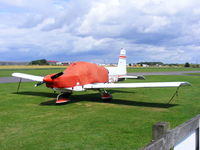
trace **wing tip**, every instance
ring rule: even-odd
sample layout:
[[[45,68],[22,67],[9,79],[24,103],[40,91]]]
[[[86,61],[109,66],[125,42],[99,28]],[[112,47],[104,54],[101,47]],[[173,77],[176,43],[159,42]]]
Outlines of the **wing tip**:
[[[15,77],[17,77],[18,74],[19,76],[19,73],[12,73],[11,75]]]
[[[183,86],[192,86],[192,84],[188,82],[183,82],[179,85],[182,87]]]

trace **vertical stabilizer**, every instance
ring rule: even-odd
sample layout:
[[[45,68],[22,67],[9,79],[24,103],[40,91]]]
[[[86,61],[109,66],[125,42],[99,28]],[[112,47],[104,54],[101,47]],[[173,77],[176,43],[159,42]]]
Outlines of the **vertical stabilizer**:
[[[120,54],[118,64],[118,74],[121,75],[126,75],[127,74],[126,65],[126,50],[122,48],[120,52]]]

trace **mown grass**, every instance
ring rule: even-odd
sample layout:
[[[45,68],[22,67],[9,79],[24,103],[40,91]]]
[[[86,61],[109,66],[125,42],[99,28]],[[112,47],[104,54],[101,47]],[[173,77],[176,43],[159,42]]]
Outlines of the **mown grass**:
[[[147,76],[145,82],[157,81],[187,81],[192,83],[193,87],[182,87],[179,92],[179,96],[175,98],[171,105],[167,103],[177,88],[155,88],[127,89],[113,89],[109,91],[113,94],[113,100],[108,103],[103,103],[99,97],[99,93],[95,91],[77,92],[71,96],[72,102],[65,105],[54,105],[56,94],[53,94],[51,90],[42,86],[35,88],[33,87],[34,83],[22,83],[19,94],[15,93],[17,87],[17,83],[0,84],[0,91],[1,95],[0,104],[0,145],[2,150],[22,150],[33,149],[42,150],[46,149],[57,150],[67,149],[74,150],[80,149],[95,150],[113,149],[117,150],[126,149],[138,149],[151,141],[151,127],[154,123],[162,121],[170,122],[171,126],[174,127],[195,116],[200,113],[200,99],[199,95],[200,87],[200,81],[198,76]],[[127,80],[124,82],[144,82],[140,80]]]
[[[29,68],[25,68],[27,69],[0,69],[0,77],[7,77],[11,76],[12,73],[17,72],[29,74],[36,75],[44,76],[44,75],[60,72],[62,71],[66,68],[31,68],[33,69]]]
[[[154,67],[140,68],[136,68],[128,67],[128,70],[126,71],[131,72],[167,72],[182,71],[200,71],[200,68],[184,67]]]
[[[0,65],[0,69],[35,69],[39,68],[37,69],[50,68],[64,68],[67,66],[60,66],[54,65],[56,66],[50,65]]]
[[[189,75],[195,75],[199,76],[200,74],[200,73],[186,73]]]
[[[20,66],[10,66],[9,68],[1,67],[0,65],[0,77],[5,77],[12,76],[10,75],[14,72],[18,72],[30,74],[43,76],[48,74],[55,73],[62,71],[67,67],[65,66],[21,66],[21,69]],[[128,67],[127,71],[128,73],[135,72],[166,72],[171,71],[169,72],[176,71],[200,71],[200,68],[192,68],[170,67],[165,67],[143,68],[134,68]]]
[[[67,66],[50,66],[52,65],[46,66],[33,65],[19,66],[14,66],[10,65],[12,66],[0,66],[0,77],[7,77],[11,76],[12,73],[17,72],[31,74],[35,75],[39,75],[43,76],[48,74],[55,73],[59,72],[64,70]]]

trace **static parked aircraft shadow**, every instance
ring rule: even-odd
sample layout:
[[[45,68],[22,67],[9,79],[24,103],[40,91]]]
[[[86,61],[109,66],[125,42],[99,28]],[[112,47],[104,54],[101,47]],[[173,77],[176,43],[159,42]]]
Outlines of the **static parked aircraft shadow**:
[[[173,107],[179,105],[177,104],[171,104],[159,103],[147,102],[133,101],[121,99],[112,99],[112,100],[108,102],[104,102],[99,98],[99,94],[89,94],[86,96],[83,97],[85,98],[80,98],[82,97],[78,95],[72,96],[70,97],[71,103],[82,101],[96,102],[101,103],[108,103],[120,105],[137,106],[143,107],[147,107],[162,108],[168,108]]]
[[[61,105],[61,104],[56,104],[56,99],[53,99],[48,101],[42,102],[39,104],[42,106],[52,106]],[[62,106],[63,105],[65,104],[62,104]]]
[[[129,91],[119,90],[114,89],[107,91],[110,93],[137,93],[134,91]]]
[[[110,103],[114,104],[127,105],[136,106],[147,107],[162,108],[168,108],[173,107],[178,105],[179,104],[174,104],[156,103],[146,102],[134,101],[130,101],[124,100],[126,101],[118,99],[115,99],[110,102]]]
[[[106,103],[110,104],[109,103],[113,104],[122,105],[134,106],[145,107],[162,108],[168,108],[173,107],[179,105],[177,104],[170,104],[160,103],[146,102],[134,101],[118,99],[114,99]],[[98,93],[92,93],[94,94],[78,95],[71,95],[69,99],[72,100],[66,104],[74,103],[82,101],[96,102],[101,103],[105,103],[100,98],[100,94]],[[38,92],[20,92],[16,93],[13,94],[31,95],[34,96],[48,97],[53,99],[48,101],[42,102],[41,101],[40,105],[45,106],[49,106],[62,105],[64,104],[57,104],[55,103],[57,94],[56,93]]]
[[[52,98],[57,96],[57,94],[56,93],[44,92],[34,92],[30,91],[27,91],[23,92],[16,92],[12,94],[28,95],[36,96],[45,97],[51,97],[49,98],[53,97]]]

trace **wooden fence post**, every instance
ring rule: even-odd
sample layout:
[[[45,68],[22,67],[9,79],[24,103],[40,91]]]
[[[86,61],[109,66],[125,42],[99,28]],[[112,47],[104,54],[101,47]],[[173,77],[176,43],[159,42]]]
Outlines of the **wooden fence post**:
[[[156,124],[152,126],[152,141],[154,141],[160,139],[163,135],[167,133],[167,132],[170,128],[170,124],[167,122],[158,122],[160,123],[156,123]]]

